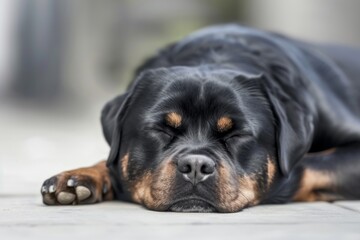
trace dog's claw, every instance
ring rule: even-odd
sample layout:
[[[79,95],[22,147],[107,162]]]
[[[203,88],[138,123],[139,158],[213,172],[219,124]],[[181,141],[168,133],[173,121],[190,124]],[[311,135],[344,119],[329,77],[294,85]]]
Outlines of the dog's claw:
[[[52,184],[49,188],[49,193],[54,193],[56,191],[56,187],[53,185]]]
[[[67,186],[70,187],[74,187],[75,186],[75,182],[73,178],[72,180],[71,177],[67,182]]]

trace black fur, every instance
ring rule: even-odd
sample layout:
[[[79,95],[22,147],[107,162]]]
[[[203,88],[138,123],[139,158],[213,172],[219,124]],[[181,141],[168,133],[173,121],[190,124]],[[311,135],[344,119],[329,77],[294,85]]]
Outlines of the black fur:
[[[290,201],[298,188],[303,170],[308,167],[334,171],[334,176],[340,180],[334,193],[344,198],[360,198],[360,159],[352,156],[360,155],[358,146],[360,138],[360,51],[334,46],[321,46],[302,42],[279,35],[236,25],[224,25],[203,29],[174,44],[167,46],[137,69],[134,80],[124,94],[114,99],[105,106],[102,113],[102,123],[105,137],[111,147],[108,166],[111,170],[116,194],[119,199],[129,199],[130,194],[127,190],[118,162],[129,151],[132,158],[128,177],[133,178],[149,169],[155,169],[168,154],[181,157],[184,152],[192,151],[210,156],[214,159],[221,158],[232,163],[235,173],[239,175],[256,173],[259,186],[260,202],[267,203],[278,203]],[[212,125],[221,115],[229,115],[234,119],[236,131],[243,135],[226,143],[228,135],[215,133]],[[266,153],[276,160],[276,177],[270,189],[265,189],[265,175]],[[184,126],[178,129],[170,129],[163,121],[164,115],[170,111],[182,112]],[[216,201],[216,192],[209,181],[202,189],[198,189],[196,194],[212,202]],[[334,147],[347,151],[337,151],[335,156],[309,159],[307,153],[325,150]],[[189,185],[179,184],[171,197],[174,201],[189,194]],[[199,131],[203,134],[202,140],[193,140]],[[356,183],[350,182],[350,178],[357,179]],[[161,127],[160,133],[152,131]],[[345,156],[346,160],[334,160]]]

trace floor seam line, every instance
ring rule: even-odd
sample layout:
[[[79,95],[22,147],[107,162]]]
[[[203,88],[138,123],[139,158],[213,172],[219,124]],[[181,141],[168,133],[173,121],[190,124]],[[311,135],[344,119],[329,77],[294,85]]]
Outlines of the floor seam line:
[[[354,209],[350,207],[345,206],[337,204],[338,203],[333,203],[333,205],[337,205],[336,206],[341,208],[344,209],[349,210],[353,212],[357,212],[355,213],[360,214],[360,211],[356,209]]]

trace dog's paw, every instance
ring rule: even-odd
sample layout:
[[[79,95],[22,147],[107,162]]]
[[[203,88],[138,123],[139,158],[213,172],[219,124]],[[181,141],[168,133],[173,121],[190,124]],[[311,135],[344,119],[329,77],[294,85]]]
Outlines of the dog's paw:
[[[44,204],[49,205],[60,205],[83,204],[87,204],[99,202],[106,200],[110,200],[112,197],[111,184],[108,175],[95,167],[85,168],[76,170],[63,172],[46,180],[41,187],[41,192]]]

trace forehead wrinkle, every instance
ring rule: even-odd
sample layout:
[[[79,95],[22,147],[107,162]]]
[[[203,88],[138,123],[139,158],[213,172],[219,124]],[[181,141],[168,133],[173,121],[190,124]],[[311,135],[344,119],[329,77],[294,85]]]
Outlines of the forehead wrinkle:
[[[210,92],[214,95],[213,89],[217,90],[215,94],[220,94],[224,92],[230,92],[232,97],[227,97],[225,101],[221,99],[215,103],[223,107],[217,109],[218,113],[214,112],[220,118],[224,116],[228,116],[232,121],[233,125],[235,119],[240,122],[241,128],[252,133],[256,136],[258,131],[257,132],[258,126],[258,118],[254,117],[248,106],[245,103],[240,95],[235,91],[228,86],[228,85],[216,82],[215,84],[208,85]],[[218,86],[223,89],[219,90],[214,87]],[[217,121],[215,127],[217,129]],[[241,118],[238,116],[242,116]]]
[[[180,110],[177,105],[179,101],[181,98],[182,94],[180,91],[169,94],[164,91],[161,92],[163,92],[160,98],[156,99],[158,100],[145,112],[150,112],[150,114],[144,114],[144,118],[149,122],[156,122],[165,114],[169,112],[176,112],[182,115]]]
[[[198,90],[201,86],[202,85],[198,82],[184,79],[180,79],[176,81],[168,82],[166,85],[162,90],[159,95],[160,96],[155,103],[151,109],[152,111],[156,111],[157,112],[162,110],[167,107],[170,108],[179,108],[179,103],[181,103],[186,96],[190,93],[192,93],[196,90]],[[200,94],[196,94],[197,98]],[[191,97],[193,96],[188,96]],[[177,109],[180,110],[182,109]]]
[[[185,134],[181,137],[180,142],[186,145],[191,145],[192,147],[196,146],[197,147],[205,146],[209,143],[209,139],[208,132],[203,130],[201,127],[198,127],[194,128],[189,128],[187,132],[187,134]]]

